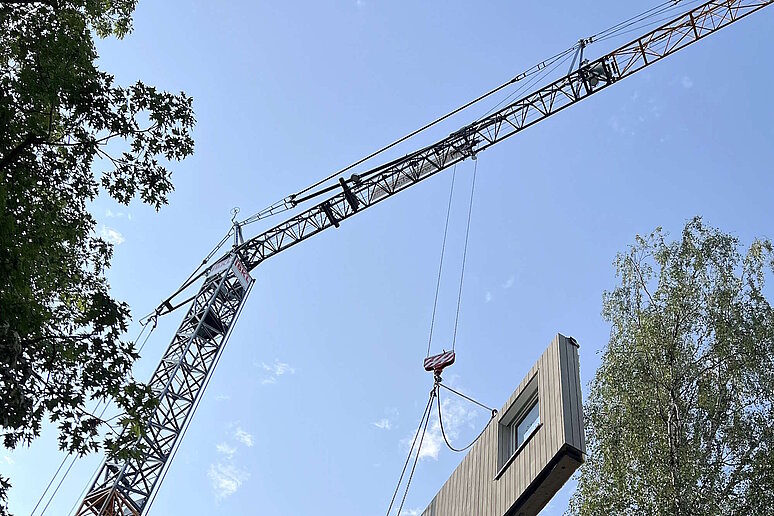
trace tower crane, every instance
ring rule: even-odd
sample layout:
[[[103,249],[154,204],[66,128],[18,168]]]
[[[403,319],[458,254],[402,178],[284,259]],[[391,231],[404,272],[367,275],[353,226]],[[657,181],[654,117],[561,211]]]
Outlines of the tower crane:
[[[239,224],[235,224],[233,248],[194,279],[204,278],[198,292],[186,302],[174,305],[171,298],[158,308],[155,315],[163,315],[186,303],[190,306],[149,382],[159,402],[146,424],[144,435],[134,444],[138,452],[125,461],[105,460],[76,512],[77,516],[110,515],[139,516],[147,513],[194,409],[220,356],[253,284],[251,272],[265,260],[331,227],[337,228],[347,219],[396,194],[498,143],[729,25],[771,4],[774,0],[711,0],[593,61],[582,60],[578,68],[548,85],[534,91],[481,119],[464,127],[433,144],[363,173],[351,175],[301,198],[291,197],[285,202],[295,206],[315,201],[312,206],[254,237],[243,241]]]

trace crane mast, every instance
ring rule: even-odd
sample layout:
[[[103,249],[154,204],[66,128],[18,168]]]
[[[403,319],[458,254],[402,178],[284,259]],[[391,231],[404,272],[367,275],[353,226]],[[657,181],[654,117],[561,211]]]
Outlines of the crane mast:
[[[136,442],[137,457],[123,461],[107,460],[102,464],[94,481],[76,512],[76,516],[142,515],[147,512],[194,408],[210,377],[252,285],[251,271],[266,259],[330,227],[338,227],[342,221],[387,198],[467,158],[475,158],[477,153],[590,96],[734,22],[771,4],[774,0],[712,0],[593,61],[583,62],[578,69],[431,145],[362,174],[352,176],[311,196],[335,192],[326,199],[257,236],[238,245],[208,269],[205,279],[149,382],[159,402],[146,426],[145,434]],[[168,303],[159,316],[174,308]]]

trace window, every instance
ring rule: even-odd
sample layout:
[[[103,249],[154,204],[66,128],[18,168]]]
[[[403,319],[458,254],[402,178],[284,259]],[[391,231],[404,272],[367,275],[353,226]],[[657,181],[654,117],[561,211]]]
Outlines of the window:
[[[502,415],[498,427],[498,456],[497,463],[498,469],[494,479],[499,478],[509,466],[521,453],[525,445],[530,439],[542,426],[540,415],[540,405],[538,389],[538,374],[536,371]]]
[[[513,440],[513,452],[517,451],[532,433],[536,431],[540,424],[539,404],[536,396],[531,406],[522,417],[514,422],[512,430]]]

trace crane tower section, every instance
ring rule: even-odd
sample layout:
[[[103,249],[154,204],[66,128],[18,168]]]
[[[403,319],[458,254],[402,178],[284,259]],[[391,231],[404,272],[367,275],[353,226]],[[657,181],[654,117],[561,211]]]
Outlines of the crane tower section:
[[[94,482],[76,514],[81,516],[98,514],[108,516],[140,516],[156,485],[169,463],[182,431],[222,351],[252,283],[250,275],[237,254],[230,254],[212,266],[149,383],[159,402],[146,426],[146,434],[134,445],[140,456],[121,463],[108,459],[102,465]]]

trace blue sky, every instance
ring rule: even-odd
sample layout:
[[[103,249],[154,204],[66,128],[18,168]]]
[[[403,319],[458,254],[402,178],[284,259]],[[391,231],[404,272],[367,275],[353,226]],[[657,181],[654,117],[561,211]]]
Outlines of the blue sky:
[[[175,193],[160,214],[138,203],[125,208],[102,198],[92,206],[103,232],[118,244],[109,276],[114,293],[142,316],[173,291],[226,231],[234,205],[247,215],[319,179],[454,108],[584,37],[655,5],[653,1],[509,2],[331,0],[316,2],[139,2],[134,33],[123,41],[100,42],[101,63],[125,85],[139,78],[160,88],[192,94],[197,117],[195,156],[174,167]],[[694,214],[749,243],[756,236],[774,237],[771,200],[774,196],[774,106],[766,100],[774,87],[770,53],[774,10],[767,9],[579,104],[480,155],[457,343],[458,360],[445,376],[452,385],[499,408],[558,331],[579,340],[583,389],[592,377],[610,329],[600,316],[602,293],[616,285],[612,261],[639,234],[660,226],[675,235]],[[268,261],[253,272],[256,285],[150,514],[383,515],[432,381],[420,366],[425,355],[451,173],[444,173]],[[31,448],[2,452],[0,470],[15,481],[9,500],[15,514],[28,514],[59,463],[55,430],[48,426]],[[438,351],[451,340],[472,163],[460,164],[432,351]],[[417,470],[406,507],[422,510],[463,457],[440,447],[433,431]],[[95,455],[78,461],[46,513],[66,515],[101,459]],[[147,380],[182,317],[176,313],[160,323],[136,368],[137,377]],[[469,441],[487,420],[487,414],[463,404],[451,406],[457,442]],[[386,156],[397,156],[424,145],[480,116],[491,104],[473,110]],[[575,485],[571,481],[543,513],[561,514]],[[609,48],[590,46],[586,55],[594,58]],[[245,236],[255,235],[262,227],[251,226]]]

